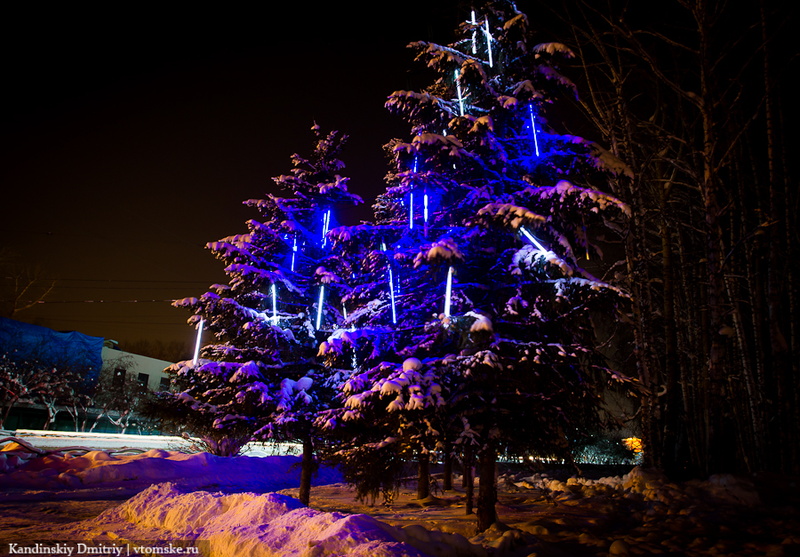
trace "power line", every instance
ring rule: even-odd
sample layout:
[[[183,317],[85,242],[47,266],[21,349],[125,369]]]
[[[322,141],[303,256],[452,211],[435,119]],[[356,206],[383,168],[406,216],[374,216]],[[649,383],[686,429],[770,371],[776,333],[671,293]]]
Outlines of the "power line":
[[[57,279],[51,279],[57,282],[71,281],[74,282],[100,282],[123,283],[159,283],[182,284],[205,284],[209,281],[199,280],[165,280],[143,279],[109,279],[87,278],[61,278]]]
[[[42,304],[74,304],[72,303],[94,304],[131,303],[173,303],[178,299],[162,299],[160,300],[54,300],[50,301],[40,300],[35,302],[37,305]],[[0,300],[0,302],[8,303],[9,302],[13,302],[13,300]],[[30,303],[33,301],[24,301],[21,303]]]
[[[189,329],[189,326],[184,322],[142,321],[122,321],[116,320],[112,321],[106,320],[84,319],[76,318],[57,318],[48,317],[47,321],[74,323],[94,323],[115,325],[146,326],[157,325],[174,327],[181,326]]]
[[[84,290],[88,289],[101,290],[132,290],[143,291],[148,290],[152,291],[165,290],[184,289],[184,287],[175,286],[171,287],[167,286],[159,287],[155,286],[151,287],[131,286],[127,287],[123,286],[106,286],[102,287],[94,286],[76,286],[68,285],[62,286],[56,285],[53,290],[64,290],[68,289],[73,290]]]

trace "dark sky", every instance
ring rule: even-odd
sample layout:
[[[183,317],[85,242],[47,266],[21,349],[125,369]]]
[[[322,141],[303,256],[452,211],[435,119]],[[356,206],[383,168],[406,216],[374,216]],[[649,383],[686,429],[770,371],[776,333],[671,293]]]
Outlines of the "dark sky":
[[[352,189],[369,201],[380,188],[387,168],[380,147],[393,136],[404,136],[405,126],[382,107],[390,92],[421,85],[420,68],[405,45],[412,40],[450,41],[452,30],[468,13],[455,2],[413,1],[365,13],[361,3],[291,3],[275,9],[192,5],[184,10],[142,7],[136,3],[81,8],[71,5],[5,8],[1,30],[3,99],[0,124],[1,244],[57,282],[45,303],[14,317],[58,330],[74,330],[119,341],[192,339],[185,311],[172,308],[166,300],[203,294],[210,284],[226,280],[221,265],[204,247],[205,243],[245,230],[244,221],[257,215],[241,203],[272,190],[272,177],[290,170],[289,155],[308,151],[313,137],[309,130],[314,120],[325,129],[337,128],[352,136],[344,156]],[[367,210],[350,218],[368,218]]]

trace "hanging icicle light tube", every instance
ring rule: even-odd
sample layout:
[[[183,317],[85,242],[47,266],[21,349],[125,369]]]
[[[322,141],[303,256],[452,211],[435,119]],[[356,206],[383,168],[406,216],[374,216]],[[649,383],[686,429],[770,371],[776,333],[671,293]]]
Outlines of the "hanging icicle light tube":
[[[389,265],[388,270],[388,277],[390,292],[390,299],[392,315],[392,323],[395,324],[397,323],[396,305],[395,296],[393,274],[391,265]]]
[[[330,226],[331,210],[328,208],[323,217],[323,225],[321,237],[322,245],[323,249],[326,247],[327,239],[327,234],[329,230]]]
[[[450,317],[451,313],[452,282],[453,280],[454,269],[451,265],[448,270],[446,285],[444,312],[445,317]]]
[[[454,73],[455,77],[455,81],[457,93],[457,100],[458,98],[460,116],[465,116],[465,111],[464,100],[460,83],[460,71],[456,69]]]
[[[476,32],[473,28],[472,35],[472,53],[474,56],[477,52]],[[471,10],[471,19],[470,23],[476,28],[478,24],[476,18],[475,10]]]
[[[325,289],[324,285],[321,285],[320,288],[318,303],[316,322],[316,330],[320,330],[322,321],[323,312],[324,290]]]
[[[548,254],[552,254],[551,250],[545,248],[525,227],[520,227],[519,229],[522,234],[538,249]]]
[[[492,40],[492,36],[490,30],[489,21],[488,16],[485,21],[485,27],[484,31],[486,36],[487,43],[488,63],[490,68],[493,67],[493,60],[492,43],[491,45]]]
[[[389,287],[390,302],[391,306],[392,316],[392,323],[396,325],[397,321],[395,293],[394,280],[392,268],[391,263],[387,254],[387,271]],[[386,253],[387,249],[385,242],[382,242],[381,247],[382,251]]]
[[[296,257],[298,249],[297,242],[297,238],[296,235],[293,239],[292,251],[290,268],[293,273],[295,271],[295,267]]]
[[[535,122],[535,117],[533,104],[528,104],[531,129],[534,144],[535,154],[538,158],[540,155],[537,133]]]
[[[204,319],[201,318],[198,327],[196,338],[195,348],[194,352],[193,361],[193,366],[197,366],[198,361],[202,335],[204,326]]]
[[[276,285],[274,282],[271,286],[272,313],[272,319],[273,324],[278,324],[277,307],[277,290]]]

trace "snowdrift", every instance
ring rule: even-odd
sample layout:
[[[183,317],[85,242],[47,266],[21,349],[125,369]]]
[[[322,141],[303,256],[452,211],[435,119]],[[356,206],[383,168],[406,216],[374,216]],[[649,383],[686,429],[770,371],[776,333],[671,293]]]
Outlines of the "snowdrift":
[[[113,541],[120,544],[128,540],[150,540],[151,545],[178,540],[197,544],[204,554],[219,557],[301,556],[306,557],[342,556],[367,557],[419,557],[430,556],[453,557],[486,557],[485,549],[472,544],[461,535],[430,531],[418,526],[396,528],[363,514],[326,513],[303,506],[296,499],[276,493],[258,494],[254,493],[186,492],[173,483],[162,483],[150,487],[119,506],[104,512],[95,519],[77,524],[68,533],[69,537],[95,541],[108,540],[109,529],[114,531]]]
[[[186,454],[181,452],[156,449],[134,454],[123,454],[87,449],[54,451],[46,454],[38,453],[16,443],[9,443],[0,450],[0,480],[0,488],[6,490],[2,500],[8,500],[18,493],[26,499],[30,496],[21,490],[64,490],[91,489],[101,487],[128,491],[131,495],[155,483],[171,481],[187,489],[211,488],[228,490],[277,491],[299,485],[300,458],[292,456],[250,457],[221,457],[205,453]],[[323,466],[314,477],[314,484],[319,485],[341,481],[340,472]]]

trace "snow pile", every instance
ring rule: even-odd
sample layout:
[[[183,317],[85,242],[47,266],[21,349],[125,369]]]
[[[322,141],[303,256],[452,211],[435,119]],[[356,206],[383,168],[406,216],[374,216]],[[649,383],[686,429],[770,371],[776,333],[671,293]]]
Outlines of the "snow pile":
[[[312,557],[337,556],[341,555],[371,557],[421,557],[428,555],[447,557],[482,557],[487,554],[481,547],[470,544],[463,536],[427,530],[417,525],[395,528],[367,515],[320,512],[303,506],[295,499],[279,494],[185,492],[172,482],[151,486],[120,506],[107,510],[95,519],[76,524],[67,535],[97,542],[109,536],[109,525],[114,525],[112,539],[118,540],[148,539],[154,542],[176,540],[195,543],[208,554],[220,557],[294,555]]]
[[[299,457],[287,456],[252,457],[248,456],[220,457],[205,453],[188,454],[180,452],[157,449],[135,454],[115,453],[98,450],[79,449],[45,452],[13,442],[5,445],[0,452],[0,469],[6,473],[0,474],[0,488],[18,491],[28,489],[49,490],[87,488],[126,488],[134,492],[158,482],[173,481],[187,488],[247,489],[257,491],[275,491],[299,485]],[[342,476],[335,470],[322,467],[314,479],[316,484],[339,482]]]
[[[568,499],[591,497],[615,492],[619,495],[628,496],[639,496],[645,501],[660,503],[666,505],[687,505],[696,500],[742,505],[754,507],[762,504],[759,495],[753,482],[742,477],[726,474],[713,475],[706,481],[695,480],[679,484],[669,481],[664,474],[659,471],[636,467],[623,476],[612,476],[593,479],[571,477],[564,482],[544,475],[533,475],[511,483],[516,487],[522,489],[536,489],[547,490],[555,499],[560,497]]]

